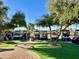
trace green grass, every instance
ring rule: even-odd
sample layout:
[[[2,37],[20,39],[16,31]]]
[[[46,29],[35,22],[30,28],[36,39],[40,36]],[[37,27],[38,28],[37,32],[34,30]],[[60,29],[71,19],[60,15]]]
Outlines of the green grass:
[[[4,41],[4,43],[9,44],[16,44],[22,42],[19,40],[6,40],[8,41]]]
[[[41,59],[79,59],[79,46],[71,43],[62,43],[62,48],[49,48],[45,46],[47,45],[47,43],[46,44],[45,43],[43,44],[43,42],[34,45],[34,48],[30,48],[34,51],[41,57]],[[42,43],[42,44],[41,44]]]
[[[0,43],[0,48],[4,48],[9,47],[16,44],[22,42],[19,40],[7,40],[9,41],[4,41],[1,45]]]
[[[1,43],[0,48],[5,48],[13,45],[11,44],[2,44]]]

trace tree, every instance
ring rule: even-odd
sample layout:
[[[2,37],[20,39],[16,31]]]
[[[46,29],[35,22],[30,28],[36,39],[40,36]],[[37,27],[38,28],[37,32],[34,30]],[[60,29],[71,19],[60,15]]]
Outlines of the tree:
[[[56,19],[53,17],[55,17],[54,13],[53,15],[46,14],[48,15],[43,15],[43,16],[39,21],[38,19],[37,24],[41,25],[43,27],[49,27],[50,37],[50,43],[49,41],[50,45],[52,41],[51,38],[51,29],[52,31],[51,26],[56,25],[58,24]],[[54,42],[53,41],[53,43],[54,43]]]
[[[72,1],[66,0],[54,0],[56,1],[52,0],[48,3],[49,11],[50,9],[51,13],[56,13],[56,18],[58,18],[59,22],[60,27],[61,26],[60,30],[62,30],[62,27],[65,26],[64,29],[65,29],[71,25],[75,23],[79,23],[79,2],[76,0],[70,0]],[[53,1],[54,1],[54,2],[53,3]],[[60,35],[60,34],[59,33],[59,35]]]
[[[63,26],[65,25],[66,27],[71,25],[73,23],[77,23],[75,22],[79,20],[79,2],[76,1],[78,0],[70,0],[72,1],[64,0],[57,0],[54,2],[49,2],[49,9],[52,13],[56,13],[58,18],[59,18],[59,24]],[[53,1],[54,0],[52,0],[52,1]]]
[[[1,0],[0,1],[0,29],[4,29],[5,24],[9,22],[8,21],[7,12],[9,8],[8,7],[3,5],[3,1]]]
[[[5,28],[8,29],[13,29],[14,27],[14,25],[10,23],[7,23]]]
[[[17,11],[13,16],[11,20],[11,23],[15,26],[13,27],[22,26],[26,26],[25,18],[25,14],[19,11]]]
[[[27,25],[27,29],[32,31],[33,29],[34,31],[34,24],[32,23],[30,23]]]
[[[30,36],[29,41],[32,41],[34,38],[33,39],[34,35],[34,28],[35,30],[34,25],[33,23],[29,23],[27,26],[28,32],[29,30],[29,34],[31,37]]]
[[[0,33],[1,33],[3,34],[0,34],[0,38],[1,36],[2,38],[1,40],[5,39],[3,38],[4,36],[5,35],[4,32],[5,27],[8,22],[7,12],[9,8],[6,6],[5,7],[2,0],[0,0]]]

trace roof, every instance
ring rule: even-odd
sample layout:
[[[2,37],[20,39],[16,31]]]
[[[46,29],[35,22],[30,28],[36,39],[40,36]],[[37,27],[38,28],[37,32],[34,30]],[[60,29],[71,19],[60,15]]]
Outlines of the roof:
[[[15,30],[13,31],[27,31],[26,27],[17,27],[13,29]]]

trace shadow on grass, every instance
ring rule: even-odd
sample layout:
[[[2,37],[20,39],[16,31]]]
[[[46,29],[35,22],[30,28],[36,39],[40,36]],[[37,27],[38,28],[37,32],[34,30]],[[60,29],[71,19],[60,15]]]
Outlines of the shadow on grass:
[[[46,57],[46,58],[45,58],[41,58],[44,59],[48,58],[46,59],[51,59],[49,58],[53,59],[54,56],[55,58],[56,59],[79,59],[79,46],[77,46],[73,44],[69,43],[65,43],[65,45],[64,43],[62,48],[42,48],[44,47],[40,48],[31,48],[31,50],[33,50],[37,52],[39,54]]]
[[[4,41],[5,44],[16,44],[20,41],[14,40],[7,40],[9,41]]]
[[[4,42],[7,44],[16,44],[18,43],[12,42]]]

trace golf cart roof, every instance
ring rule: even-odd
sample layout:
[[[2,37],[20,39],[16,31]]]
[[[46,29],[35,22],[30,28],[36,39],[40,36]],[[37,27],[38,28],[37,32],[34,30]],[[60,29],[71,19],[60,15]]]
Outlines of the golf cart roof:
[[[27,31],[26,27],[17,27],[13,29],[15,30],[13,31]]]

